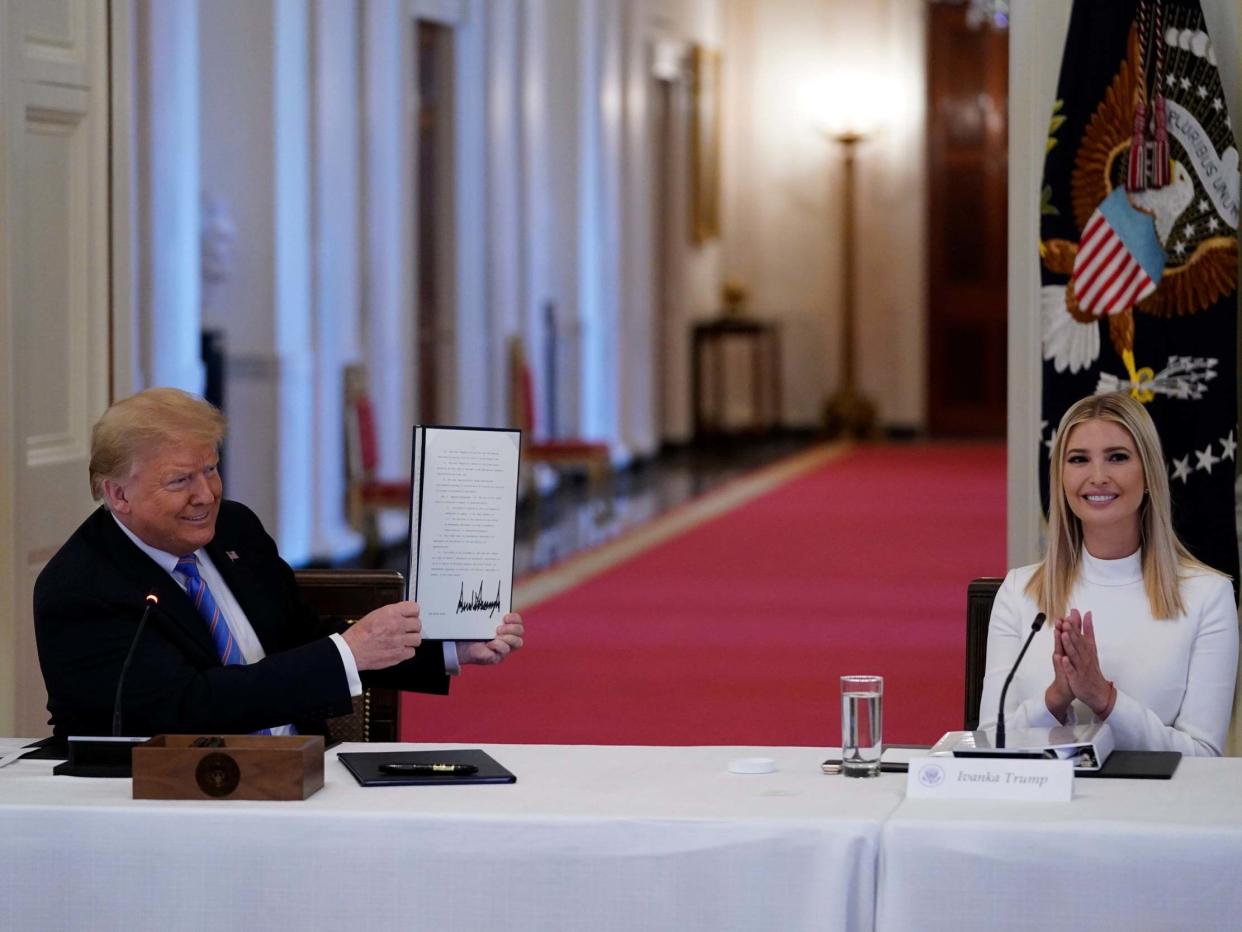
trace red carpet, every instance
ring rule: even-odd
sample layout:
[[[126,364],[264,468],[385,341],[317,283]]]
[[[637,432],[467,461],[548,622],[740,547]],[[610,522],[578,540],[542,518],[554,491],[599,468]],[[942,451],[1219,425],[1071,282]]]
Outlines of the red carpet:
[[[888,742],[930,743],[962,720],[965,587],[974,576],[1003,574],[1005,567],[1005,458],[1004,447],[935,445],[860,447],[720,517],[664,542],[549,600],[526,609],[527,649],[498,668],[469,668],[455,681],[449,698],[409,695],[403,699],[403,736],[406,740],[534,743],[832,745],[840,742],[838,676],[848,673],[877,673],[886,676],[885,737]]]

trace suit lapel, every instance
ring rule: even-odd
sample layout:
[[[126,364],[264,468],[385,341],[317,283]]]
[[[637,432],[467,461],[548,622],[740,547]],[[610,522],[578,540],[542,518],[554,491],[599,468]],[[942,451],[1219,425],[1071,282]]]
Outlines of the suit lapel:
[[[272,627],[272,619],[280,616],[278,606],[273,603],[270,586],[266,585],[244,542],[237,538],[236,529],[223,508],[217,522],[216,534],[212,541],[204,548],[243,612],[267,654],[280,649],[279,639]]]
[[[189,598],[173,577],[136,546],[118,526],[107,509],[100,509],[98,527],[104,549],[116,567],[119,575],[130,582],[134,588],[135,613],[142,611],[142,601],[146,594],[154,593],[159,600],[158,607],[152,611],[151,622],[162,624],[166,631],[184,645],[218,663],[218,656],[205,623]]]

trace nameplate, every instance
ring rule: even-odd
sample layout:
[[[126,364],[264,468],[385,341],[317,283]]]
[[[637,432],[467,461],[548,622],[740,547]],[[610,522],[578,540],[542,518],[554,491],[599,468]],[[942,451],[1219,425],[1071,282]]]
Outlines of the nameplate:
[[[991,758],[961,758],[945,756],[915,758],[910,761],[907,780],[907,797],[929,799],[980,799],[1026,801],[1071,801],[1073,786],[1073,763],[1067,760],[1038,760]]]

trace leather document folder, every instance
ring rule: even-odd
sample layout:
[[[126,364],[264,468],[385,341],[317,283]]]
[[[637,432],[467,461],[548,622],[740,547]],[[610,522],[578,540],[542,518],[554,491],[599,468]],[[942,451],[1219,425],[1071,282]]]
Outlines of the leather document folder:
[[[481,749],[437,750],[375,752],[340,752],[337,756],[362,786],[383,786],[516,783],[516,776]],[[385,773],[381,767],[386,764],[452,764],[471,765],[477,768],[476,773],[464,774],[455,773],[429,774]]]
[[[1093,771],[1076,771],[1076,776],[1085,777],[1135,779],[1170,779],[1176,770],[1183,754],[1177,751],[1114,750],[1100,769]]]

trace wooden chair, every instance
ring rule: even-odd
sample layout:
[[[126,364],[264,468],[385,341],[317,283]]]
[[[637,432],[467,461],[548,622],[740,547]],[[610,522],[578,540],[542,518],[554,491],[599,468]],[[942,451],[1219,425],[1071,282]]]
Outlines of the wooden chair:
[[[535,439],[536,415],[533,380],[521,337],[510,338],[511,414],[511,425],[523,431],[522,459],[528,465],[545,464],[557,470],[586,472],[589,494],[602,502],[601,514],[606,515],[611,512],[613,485],[613,475],[610,449],[607,443],[576,438],[557,438],[539,441]]]
[[[366,369],[361,363],[346,367],[345,383],[347,514],[350,525],[364,536],[368,554],[376,554],[381,546],[378,523],[378,513],[387,510],[399,510],[408,514],[411,495],[411,484],[408,478],[383,480],[376,477],[378,465],[378,440]]]
[[[404,598],[405,588],[403,575],[395,570],[305,569],[294,573],[302,597],[317,613],[355,620],[375,609]],[[393,742],[399,740],[399,713],[398,690],[370,688],[354,700],[354,713],[328,720],[329,741]]]
[[[981,695],[985,671],[988,628],[993,604],[998,590],[1003,580],[997,577],[983,577],[974,580],[968,585],[967,594],[966,629],[964,729],[971,732],[978,727]]]

